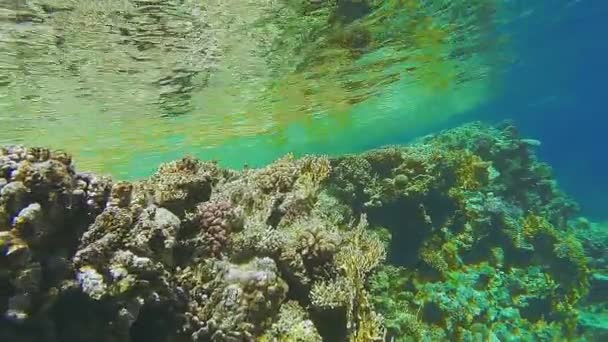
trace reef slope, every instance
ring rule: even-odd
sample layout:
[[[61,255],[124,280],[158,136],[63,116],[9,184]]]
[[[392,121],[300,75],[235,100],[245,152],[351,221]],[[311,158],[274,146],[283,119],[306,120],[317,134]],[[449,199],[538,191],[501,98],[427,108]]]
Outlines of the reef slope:
[[[8,341],[428,341],[451,340],[463,341],[599,339],[604,332],[590,317],[592,309],[580,318],[578,306],[582,303],[600,312],[606,300],[606,263],[596,254],[603,253],[602,241],[587,238],[592,225],[576,218],[577,206],[559,190],[548,166],[538,161],[533,151],[539,142],[520,137],[512,124],[490,127],[475,123],[427,137],[406,146],[395,146],[337,158],[288,155],[263,168],[235,171],[189,157],[165,164],[149,179],[130,183],[76,171],[69,155],[64,152],[10,145],[0,150],[0,341]]]

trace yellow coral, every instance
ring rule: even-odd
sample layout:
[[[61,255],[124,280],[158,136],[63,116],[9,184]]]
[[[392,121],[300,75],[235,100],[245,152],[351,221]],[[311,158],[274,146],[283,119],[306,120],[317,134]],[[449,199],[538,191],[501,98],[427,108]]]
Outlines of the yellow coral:
[[[434,249],[434,246],[429,248],[422,248],[420,252],[420,258],[431,267],[436,270],[443,274],[447,272],[449,268],[448,264],[439,250]]]
[[[339,278],[334,281],[326,281],[314,283],[309,295],[311,302],[315,307],[322,308],[328,308],[333,309],[346,306],[349,301],[349,290],[348,292],[349,281],[344,278]]]
[[[489,168],[491,163],[483,161],[480,157],[470,152],[466,152],[461,157],[459,164],[460,164],[456,172],[458,186],[464,190],[477,190],[486,183],[489,177]]]
[[[326,157],[306,156],[300,160],[301,165],[300,168],[301,173],[306,175],[310,175],[312,182],[319,183],[326,179],[330,175],[331,167],[329,159]]]
[[[574,305],[584,296],[587,291],[589,286],[588,275],[589,270],[587,264],[583,248],[579,240],[570,232],[559,231],[546,219],[537,215],[529,214],[524,218],[523,225],[523,231],[525,236],[532,240],[542,237],[546,237],[550,239],[553,247],[553,257],[559,260],[565,260],[569,263],[568,272],[574,272],[574,275],[563,276],[558,269],[551,276],[558,280],[569,291],[558,301],[553,303],[554,309],[567,315],[575,315],[576,311]]]
[[[336,262],[343,271],[345,278],[348,283],[349,299],[347,306],[347,318],[350,342],[369,342],[382,340],[385,331],[380,316],[374,311],[369,299],[369,295],[365,287],[367,275],[384,260],[386,255],[382,242],[374,235],[367,231],[367,221],[365,215],[362,215],[359,225],[349,233],[347,246],[341,250],[336,257]]]
[[[530,213],[524,218],[523,225],[523,231],[524,235],[528,238],[533,238],[537,236],[542,233],[554,236],[556,232],[553,226],[544,218]]]

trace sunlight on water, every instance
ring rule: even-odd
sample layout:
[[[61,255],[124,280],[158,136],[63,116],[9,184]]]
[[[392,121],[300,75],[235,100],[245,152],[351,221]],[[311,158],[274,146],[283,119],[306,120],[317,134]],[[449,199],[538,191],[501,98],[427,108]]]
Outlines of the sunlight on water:
[[[377,0],[357,1],[217,0],[213,1],[127,0],[78,1],[74,0],[0,0],[0,143],[23,143],[63,148],[75,154],[81,168],[123,176],[149,173],[158,162],[187,153],[219,159],[227,165],[237,167],[245,163],[262,163],[287,151],[332,153],[343,152],[387,135],[414,131],[464,113],[490,99],[499,87],[501,70],[511,59],[508,43],[497,27],[508,18],[501,1],[455,1]]]

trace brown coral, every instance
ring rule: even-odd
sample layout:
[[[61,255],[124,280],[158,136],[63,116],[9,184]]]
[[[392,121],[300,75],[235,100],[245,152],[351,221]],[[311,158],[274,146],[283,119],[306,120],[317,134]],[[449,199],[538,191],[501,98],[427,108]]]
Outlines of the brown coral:
[[[191,219],[199,230],[198,239],[202,242],[207,253],[213,256],[217,257],[224,253],[229,245],[231,233],[240,230],[243,224],[240,210],[232,206],[231,203],[224,201],[211,201],[199,204],[196,208],[196,211]]]
[[[256,180],[258,185],[265,193],[278,192],[287,192],[291,189],[299,174],[299,167],[294,161],[293,155],[287,155],[265,168],[259,171],[256,175]]]
[[[133,190],[133,185],[127,182],[119,182],[114,184],[111,190],[110,200],[108,202],[107,206],[116,206],[122,208],[128,207],[131,201],[131,197]]]
[[[191,157],[186,157],[180,160],[164,164],[160,166],[158,171],[153,175],[144,187],[151,195],[154,202],[160,206],[166,207],[173,212],[181,216],[181,214],[198,203],[208,200],[210,196],[212,185],[218,180],[213,178],[215,169],[213,163],[204,163]]]

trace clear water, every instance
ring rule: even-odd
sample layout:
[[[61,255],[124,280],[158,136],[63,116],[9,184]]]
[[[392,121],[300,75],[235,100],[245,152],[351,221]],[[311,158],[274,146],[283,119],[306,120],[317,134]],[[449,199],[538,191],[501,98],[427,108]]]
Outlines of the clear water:
[[[513,118],[525,133],[543,141],[542,156],[550,161],[567,191],[575,195],[589,215],[599,217],[606,213],[607,183],[604,178],[607,157],[601,141],[605,111],[600,104],[606,73],[604,44],[599,36],[608,31],[604,20],[608,7],[600,1],[414,0],[325,1],[319,0],[111,0],[89,1],[67,0],[0,0],[0,143],[22,143],[63,148],[75,154],[79,169],[110,173],[119,178],[137,178],[150,174],[159,163],[186,154],[218,159],[226,166],[262,165],[287,152],[337,154],[397,142],[473,119],[495,121]]]

